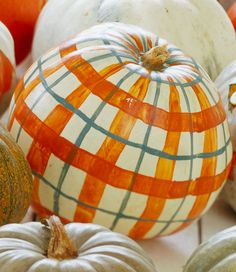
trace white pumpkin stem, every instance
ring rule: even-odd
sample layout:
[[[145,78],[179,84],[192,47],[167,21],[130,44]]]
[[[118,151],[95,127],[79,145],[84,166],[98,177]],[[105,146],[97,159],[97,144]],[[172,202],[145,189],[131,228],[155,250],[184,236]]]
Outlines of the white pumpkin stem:
[[[163,65],[167,60],[170,56],[170,54],[167,49],[167,44],[165,44],[165,45],[153,47],[148,52],[144,53],[141,57],[142,66],[149,70],[158,70],[162,69]]]
[[[43,224],[49,228],[51,232],[51,236],[48,247],[47,256],[49,258],[51,258],[59,260],[72,259],[77,257],[78,255],[76,248],[73,243],[70,239],[64,227],[59,218],[59,217],[52,215],[49,219],[43,220],[42,219],[42,224]]]

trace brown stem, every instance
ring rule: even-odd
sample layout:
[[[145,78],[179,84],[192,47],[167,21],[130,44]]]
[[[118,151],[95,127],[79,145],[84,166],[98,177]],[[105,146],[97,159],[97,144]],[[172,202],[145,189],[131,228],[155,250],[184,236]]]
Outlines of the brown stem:
[[[167,49],[167,45],[162,45],[164,46],[158,46],[151,48],[148,52],[144,53],[141,57],[142,64],[146,69],[151,70],[158,70],[162,69],[163,65],[167,60],[170,56],[170,54]]]
[[[236,106],[236,84],[230,84],[229,87],[229,92],[228,96],[229,102],[228,107],[231,112],[232,112],[232,111]]]
[[[48,247],[47,257],[59,260],[72,259],[77,257],[78,256],[77,251],[74,245],[67,234],[63,225],[58,217],[53,215],[49,219],[45,220],[42,220],[42,224],[50,228],[51,236]]]

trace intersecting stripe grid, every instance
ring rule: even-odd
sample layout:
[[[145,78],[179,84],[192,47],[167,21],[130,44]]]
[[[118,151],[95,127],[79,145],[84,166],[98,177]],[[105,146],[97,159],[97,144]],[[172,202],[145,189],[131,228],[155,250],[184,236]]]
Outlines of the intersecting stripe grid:
[[[49,52],[31,67],[18,85],[10,111],[9,129],[22,147],[33,170],[35,184],[33,198],[33,206],[41,215],[55,213],[67,221],[94,222],[129,235],[134,238],[148,238],[158,235],[164,235],[175,232],[187,226],[209,208],[218,194],[229,172],[232,154],[232,150],[225,113],[221,102],[213,84],[199,65],[172,45],[167,45],[171,56],[162,72],[149,72],[139,64],[139,52],[146,52],[154,46],[167,42],[141,30],[115,25],[104,30],[101,25],[82,34],[73,40]]]

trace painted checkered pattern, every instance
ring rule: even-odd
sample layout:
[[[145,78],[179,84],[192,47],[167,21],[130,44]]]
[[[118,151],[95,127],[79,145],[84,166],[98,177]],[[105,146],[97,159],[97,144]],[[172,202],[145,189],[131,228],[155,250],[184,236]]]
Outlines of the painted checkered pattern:
[[[124,26],[120,24],[108,24],[95,27],[82,33],[76,38],[51,51],[40,59],[30,68],[16,89],[10,111],[9,129],[23,149],[32,168],[35,182],[33,198],[33,206],[42,215],[56,213],[65,221],[95,222],[135,238],[146,238],[173,233],[185,227],[195,220],[210,207],[220,190],[228,174],[232,157],[232,150],[226,117],[223,107],[215,88],[201,67],[177,48],[168,44],[170,56],[163,71],[147,71],[140,63],[140,54],[146,52],[154,46],[165,44],[164,40],[137,28]]]

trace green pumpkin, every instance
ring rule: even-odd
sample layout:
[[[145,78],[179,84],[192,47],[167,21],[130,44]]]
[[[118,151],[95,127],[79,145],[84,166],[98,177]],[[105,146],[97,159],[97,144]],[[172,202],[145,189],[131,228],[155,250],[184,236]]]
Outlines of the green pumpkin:
[[[236,272],[236,227],[234,226],[218,233],[210,238],[209,240],[201,244],[193,253],[187,262],[184,268],[183,272]]]

